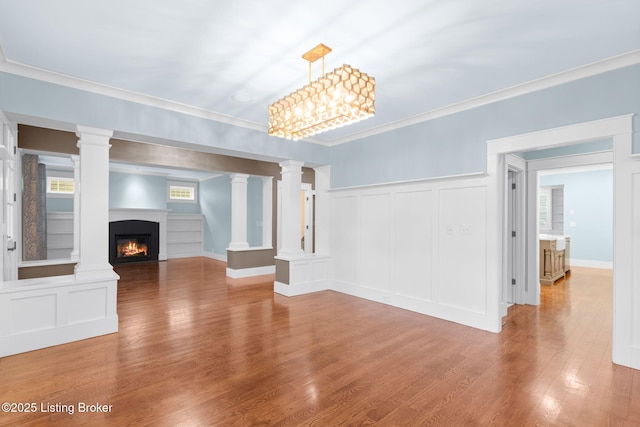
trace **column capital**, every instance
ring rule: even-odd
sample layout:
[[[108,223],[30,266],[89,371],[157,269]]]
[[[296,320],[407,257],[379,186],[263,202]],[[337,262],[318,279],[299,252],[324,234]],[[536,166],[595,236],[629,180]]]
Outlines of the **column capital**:
[[[247,174],[243,174],[235,173],[230,175],[232,184],[233,183],[247,183],[248,179],[251,176]]]
[[[77,145],[79,148],[81,144],[96,145],[111,147],[108,143],[109,139],[113,136],[113,130],[104,129],[80,125],[76,125],[76,135],[79,139]]]
[[[286,161],[280,162],[279,165],[281,168],[281,173],[302,173],[301,169],[304,165],[304,163],[299,161],[292,160],[288,160]]]
[[[312,168],[317,172],[324,172],[329,173],[331,169],[331,165],[321,165],[323,166],[319,166]]]

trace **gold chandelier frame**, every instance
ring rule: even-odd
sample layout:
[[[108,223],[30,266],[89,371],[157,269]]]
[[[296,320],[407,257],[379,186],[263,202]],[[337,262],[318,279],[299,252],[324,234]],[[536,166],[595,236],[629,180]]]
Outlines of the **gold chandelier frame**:
[[[271,104],[268,109],[269,117],[269,134],[288,139],[297,140],[369,118],[375,114],[375,79],[357,69],[345,64],[326,74],[324,70],[324,57],[333,50],[324,44],[319,44],[301,56],[309,62],[309,83],[301,88]],[[322,58],[322,76],[311,82],[312,63]]]

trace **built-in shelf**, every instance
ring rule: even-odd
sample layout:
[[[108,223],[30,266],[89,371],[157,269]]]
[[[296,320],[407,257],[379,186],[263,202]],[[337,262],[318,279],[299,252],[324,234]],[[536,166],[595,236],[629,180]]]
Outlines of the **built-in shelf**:
[[[47,212],[47,259],[69,259],[73,249],[73,212]]]
[[[164,240],[166,249],[165,253],[161,250],[160,259],[189,257],[194,256],[201,256],[203,252],[204,228],[204,216],[200,214],[173,214],[166,210],[138,209],[112,209],[109,220],[114,221],[129,219],[135,219],[152,221],[161,223],[160,232],[161,247]],[[47,216],[47,258],[52,259],[69,259],[73,248],[73,212],[49,212]],[[163,223],[167,224],[164,230]]]
[[[204,224],[204,216],[200,214],[169,214],[167,220],[167,250],[168,258],[178,258],[196,256],[201,256],[203,252]]]

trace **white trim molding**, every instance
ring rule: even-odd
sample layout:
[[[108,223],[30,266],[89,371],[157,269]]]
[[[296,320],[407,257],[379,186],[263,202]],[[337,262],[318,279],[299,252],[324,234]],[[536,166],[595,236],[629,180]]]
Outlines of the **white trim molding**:
[[[234,279],[251,277],[271,274],[275,274],[275,265],[269,265],[271,266],[254,267],[250,268],[238,269],[226,268],[226,276]]]
[[[632,290],[639,285],[640,267],[633,263],[634,253],[640,250],[638,225],[640,214],[640,185],[635,189],[633,182],[640,182],[640,178],[634,180],[634,158],[632,151],[633,113],[619,116],[487,141],[488,201],[489,237],[499,244],[489,248],[487,258],[493,297],[498,301],[499,292],[503,282],[501,276],[503,257],[503,209],[505,201],[501,190],[505,185],[505,155],[510,153],[569,145],[576,143],[608,138],[613,139],[614,209],[614,247],[612,361],[618,364],[640,369],[640,335],[640,317],[640,296]],[[536,254],[538,231],[534,220],[527,226],[528,268],[527,282],[530,290],[539,294],[538,261]],[[501,329],[499,312],[496,308],[494,319],[497,329]],[[488,301],[492,308],[494,302]],[[534,201],[530,206],[536,206]]]
[[[636,50],[600,61],[554,74],[507,88],[439,108],[398,121],[342,138],[338,138],[321,144],[329,146],[333,146],[379,134],[468,110],[523,95],[560,85],[581,79],[601,74],[634,65],[640,63],[640,50]]]
[[[308,138],[303,141],[328,146],[333,146],[394,130],[508,99],[556,86],[580,79],[604,73],[640,63],[640,50],[635,50],[623,54],[510,87],[438,108],[362,132],[344,137],[327,140],[316,138]],[[263,132],[267,131],[267,125],[222,114],[170,100],[130,91],[31,66],[7,59],[0,44],[0,71],[68,87],[180,113]]]
[[[120,276],[112,272],[99,278],[91,277],[62,276],[4,282],[4,287],[0,288],[0,357],[6,356],[117,332],[118,328],[117,301],[117,282]]]
[[[578,259],[570,259],[568,264],[572,267],[580,267],[600,269],[606,269],[613,270],[613,262],[607,261],[582,260]]]

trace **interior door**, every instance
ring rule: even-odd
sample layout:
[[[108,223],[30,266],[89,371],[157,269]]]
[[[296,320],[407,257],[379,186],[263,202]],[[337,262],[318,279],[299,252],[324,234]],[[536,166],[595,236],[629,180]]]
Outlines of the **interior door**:
[[[509,306],[515,303],[515,295],[517,264],[517,232],[516,223],[517,219],[516,186],[516,173],[513,171],[508,171],[508,177],[507,200],[507,258],[508,272],[505,287],[505,303]]]
[[[302,184],[301,202],[302,204],[302,235],[303,237],[302,248],[305,253],[313,253],[313,213],[314,209],[313,205],[314,199],[314,193],[310,184]]]

